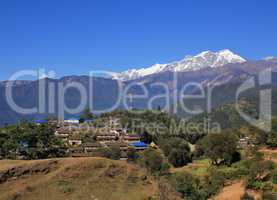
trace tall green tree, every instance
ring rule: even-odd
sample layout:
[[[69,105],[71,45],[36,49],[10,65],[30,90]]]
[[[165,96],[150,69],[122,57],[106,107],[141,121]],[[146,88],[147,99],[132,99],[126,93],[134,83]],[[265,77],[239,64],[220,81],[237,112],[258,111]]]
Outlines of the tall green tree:
[[[91,111],[90,107],[87,106],[83,112],[83,113],[80,117],[80,122],[82,123],[86,120],[92,120],[94,117]]]
[[[213,164],[217,165],[222,163],[230,165],[233,159],[233,155],[237,152],[237,139],[233,134],[225,133],[217,133],[215,134],[210,134],[208,135],[204,138],[203,139],[200,144],[201,145],[205,155],[211,159]]]

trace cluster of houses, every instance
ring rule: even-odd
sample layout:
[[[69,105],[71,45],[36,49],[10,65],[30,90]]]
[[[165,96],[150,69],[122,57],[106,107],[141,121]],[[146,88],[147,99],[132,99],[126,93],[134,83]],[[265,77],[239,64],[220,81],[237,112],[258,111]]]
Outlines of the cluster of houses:
[[[255,146],[252,139],[250,137],[246,136],[247,137],[240,138],[238,142],[238,146],[236,146],[240,149],[246,149],[252,147],[254,147]]]
[[[109,118],[99,127],[93,126],[91,122],[86,121],[85,123],[79,124],[79,120],[73,119],[65,120],[63,124],[57,128],[55,135],[61,138],[68,147],[70,152],[70,156],[96,156],[100,149],[107,148],[114,146],[119,147],[121,152],[121,157],[124,158],[127,156],[127,151],[129,147],[133,147],[136,151],[142,151],[147,148],[147,144],[141,141],[141,136],[132,132],[128,132],[128,130],[121,127],[120,120],[117,118]],[[84,133],[88,133],[87,134],[84,140]]]

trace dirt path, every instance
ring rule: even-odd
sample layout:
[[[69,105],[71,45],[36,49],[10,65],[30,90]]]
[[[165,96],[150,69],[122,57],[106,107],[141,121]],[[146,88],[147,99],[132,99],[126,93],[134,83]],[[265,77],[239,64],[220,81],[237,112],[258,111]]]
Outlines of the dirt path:
[[[277,153],[277,149],[275,148],[276,149],[263,148],[259,150],[262,152],[269,153]]]
[[[238,181],[240,182],[236,182],[229,186],[224,187],[222,191],[217,196],[212,199],[214,200],[240,200],[240,197],[244,194],[245,190],[245,188],[243,182],[244,181]]]
[[[277,163],[277,149],[262,148],[263,149],[258,150],[265,155],[265,159],[268,160],[270,160],[276,163]]]

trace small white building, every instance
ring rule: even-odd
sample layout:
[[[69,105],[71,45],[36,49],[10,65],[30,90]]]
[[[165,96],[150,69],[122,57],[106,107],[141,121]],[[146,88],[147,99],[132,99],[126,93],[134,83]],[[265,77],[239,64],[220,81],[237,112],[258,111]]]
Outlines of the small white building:
[[[79,124],[79,119],[71,118],[72,119],[68,119],[64,120],[64,123],[73,124]]]
[[[80,139],[69,139],[68,142],[70,146],[80,146],[82,144],[82,140]]]

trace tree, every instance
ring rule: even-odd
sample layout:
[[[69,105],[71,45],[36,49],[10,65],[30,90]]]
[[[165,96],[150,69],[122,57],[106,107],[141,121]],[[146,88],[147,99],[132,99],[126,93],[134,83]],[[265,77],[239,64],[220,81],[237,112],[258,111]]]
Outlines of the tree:
[[[146,131],[144,131],[141,136],[141,141],[147,143],[145,144],[150,144],[153,140],[153,135],[150,134]]]
[[[100,147],[99,152],[101,157],[110,158],[111,158],[111,153],[112,155],[111,150],[112,149],[105,147],[101,148]]]
[[[169,174],[170,170],[170,166],[171,167],[169,163],[166,162],[162,164],[160,172],[161,175],[165,175]]]
[[[55,135],[56,126],[52,124],[46,123],[42,124],[38,126],[32,123],[24,121],[17,125],[13,125],[5,127],[0,130],[0,144],[1,152],[2,156],[6,157],[10,157],[14,158],[17,155],[25,156],[25,158],[30,159],[40,159],[52,157],[58,157],[63,156],[66,151],[62,142],[61,139],[57,138]]]
[[[201,145],[203,150],[204,150],[205,155],[211,159],[213,164],[217,165],[222,163],[230,165],[231,164],[236,151],[237,151],[237,141],[236,137],[231,134],[223,133],[219,133],[221,134],[210,134],[208,135],[204,138],[203,139],[200,144]]]
[[[276,148],[277,146],[277,136],[276,131],[275,133],[271,133],[268,137],[266,143],[269,147],[274,148]]]
[[[86,120],[92,120],[94,117],[92,113],[91,112],[90,108],[88,107],[86,107],[84,111],[83,112],[83,113],[80,117],[80,123],[86,122],[84,121]]]
[[[110,158],[115,160],[119,160],[121,157],[121,153],[120,146],[115,144],[116,145],[112,145],[110,148],[111,152],[111,157]]]
[[[175,148],[177,149],[173,149],[170,153],[168,157],[169,162],[175,167],[181,167],[185,165],[190,162],[191,162],[191,157],[190,152],[187,151],[180,148]]]
[[[174,137],[175,138],[165,138],[161,140],[160,141],[159,143],[165,155],[168,156],[168,159],[170,163],[176,167],[180,167],[185,165],[190,162],[191,162],[191,157],[190,148],[187,142],[184,140],[183,139]]]
[[[270,132],[266,142],[267,145],[272,148],[276,148],[277,146],[277,119],[276,117],[272,119],[272,128],[271,132]]]
[[[160,152],[151,148],[147,148],[142,154],[141,160],[140,161],[141,165],[142,165],[146,168],[152,173],[154,173],[160,171],[162,167],[163,162],[163,158]]]
[[[277,170],[273,170],[275,171],[271,172],[271,176],[272,182],[273,184],[277,184]]]
[[[181,172],[183,173],[178,173],[173,175],[170,180],[172,184],[179,193],[183,195],[181,196],[185,199],[196,200],[200,200],[204,199],[200,191],[200,180],[189,173],[185,172]]]
[[[115,160],[119,160],[121,156],[121,153],[119,145],[113,145],[110,147],[105,147],[101,149],[100,148],[100,152],[101,156],[111,159]]]
[[[132,162],[136,161],[139,157],[139,155],[135,149],[133,147],[129,147],[127,150],[127,158],[128,162]]]

